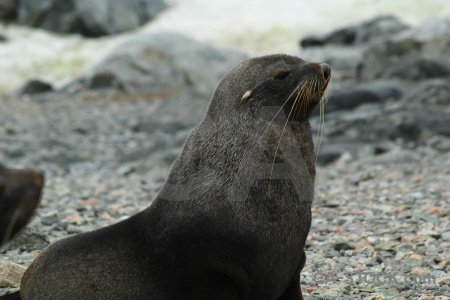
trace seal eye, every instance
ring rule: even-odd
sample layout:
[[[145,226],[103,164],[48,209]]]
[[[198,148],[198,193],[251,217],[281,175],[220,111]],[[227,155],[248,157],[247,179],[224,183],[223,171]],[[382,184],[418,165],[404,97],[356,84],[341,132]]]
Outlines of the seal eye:
[[[275,79],[279,80],[283,80],[287,78],[290,74],[290,71],[284,70],[279,72],[275,75]]]

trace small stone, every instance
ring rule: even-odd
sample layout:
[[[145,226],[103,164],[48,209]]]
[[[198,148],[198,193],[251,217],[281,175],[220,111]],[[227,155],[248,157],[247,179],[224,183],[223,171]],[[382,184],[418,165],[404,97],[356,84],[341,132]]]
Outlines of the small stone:
[[[376,291],[375,288],[361,287],[363,288],[359,288],[360,293],[361,292],[374,293]]]
[[[379,245],[374,248],[377,250],[391,250],[395,248],[396,246],[400,244],[400,242],[396,241],[389,241],[389,242],[382,244]]]
[[[443,232],[441,235],[441,239],[445,241],[450,241],[450,231],[445,231],[447,232]]]
[[[417,254],[412,254],[410,257],[411,259],[422,260],[422,256]]]
[[[414,245],[412,244],[407,243],[399,245],[397,249],[400,251],[407,251],[412,250],[414,249]]]
[[[441,238],[441,234],[435,231],[426,229],[423,229],[418,232],[419,235],[425,236],[429,236],[435,239],[439,239]]]
[[[333,249],[337,251],[346,250],[351,250],[355,249],[355,245],[350,243],[344,242],[339,242],[333,245]]]
[[[442,209],[438,207],[434,207],[430,208],[427,212],[430,214],[440,214],[442,213]]]
[[[52,225],[58,222],[59,221],[58,212],[53,210],[54,211],[50,211],[41,216],[41,223],[44,225]]]
[[[20,287],[20,282],[23,275],[26,269],[24,266],[9,262],[1,261],[0,264],[0,287],[2,288],[11,287],[16,288]]]
[[[358,255],[368,258],[372,257],[374,253],[374,248],[370,247],[366,247],[361,249],[360,249],[357,251]]]
[[[13,148],[11,149],[5,149],[4,151],[7,156],[11,158],[19,158],[24,156],[25,155],[25,151],[23,149],[19,148]]]
[[[450,276],[444,276],[446,277],[442,277],[437,279],[437,283],[441,286],[450,286]]]

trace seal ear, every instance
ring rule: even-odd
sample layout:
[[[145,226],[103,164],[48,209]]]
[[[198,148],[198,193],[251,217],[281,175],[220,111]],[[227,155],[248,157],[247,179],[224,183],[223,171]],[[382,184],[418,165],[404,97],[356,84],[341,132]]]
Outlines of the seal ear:
[[[252,94],[252,90],[249,90],[245,92],[241,99],[241,103],[247,102],[251,96]]]

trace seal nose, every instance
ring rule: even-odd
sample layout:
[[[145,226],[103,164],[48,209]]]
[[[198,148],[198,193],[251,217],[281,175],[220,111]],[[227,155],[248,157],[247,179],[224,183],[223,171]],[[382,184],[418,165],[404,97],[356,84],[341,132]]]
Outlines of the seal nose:
[[[320,65],[323,75],[324,80],[327,81],[330,79],[331,75],[331,68],[328,64],[322,63]]]

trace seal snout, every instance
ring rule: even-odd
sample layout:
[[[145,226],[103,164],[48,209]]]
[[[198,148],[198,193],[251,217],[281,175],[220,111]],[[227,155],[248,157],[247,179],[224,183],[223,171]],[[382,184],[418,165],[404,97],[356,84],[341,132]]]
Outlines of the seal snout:
[[[331,68],[328,64],[322,63],[320,65],[322,73],[323,78],[325,82],[328,82],[331,77]]]

